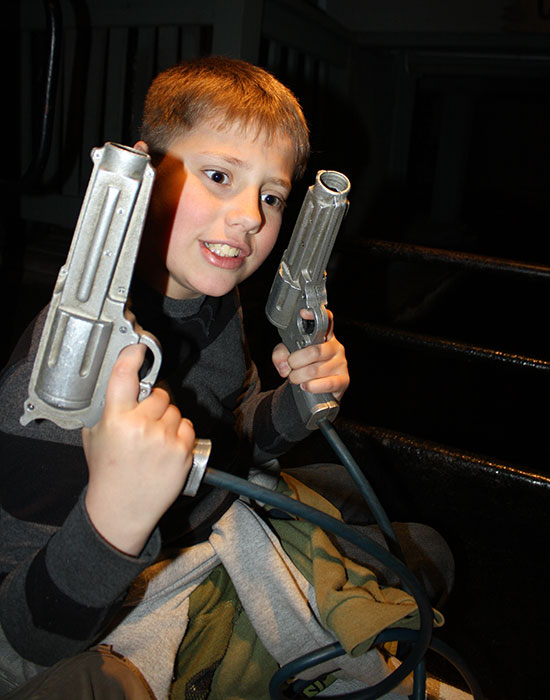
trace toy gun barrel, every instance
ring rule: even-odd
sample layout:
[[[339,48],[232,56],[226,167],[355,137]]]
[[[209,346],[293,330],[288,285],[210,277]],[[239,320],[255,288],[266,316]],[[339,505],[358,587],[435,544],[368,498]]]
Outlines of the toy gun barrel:
[[[282,340],[290,352],[312,344],[324,342],[329,328],[326,288],[326,269],[340,226],[348,208],[349,179],[340,172],[320,170],[317,174],[315,182],[307,191],[288,246],[283,254],[279,268],[275,276],[266,307],[266,314],[271,323],[277,327]],[[339,410],[338,403],[331,394],[312,394],[293,386],[300,414],[308,428],[314,429],[322,419],[334,420]],[[304,320],[299,313],[303,308],[313,312],[314,320]]]

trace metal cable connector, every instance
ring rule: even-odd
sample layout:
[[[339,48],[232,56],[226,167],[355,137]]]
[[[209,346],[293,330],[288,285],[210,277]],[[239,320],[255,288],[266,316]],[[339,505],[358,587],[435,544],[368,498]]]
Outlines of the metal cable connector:
[[[202,481],[210,455],[212,444],[210,439],[196,439],[194,444],[193,453],[193,460],[182,495],[192,497],[196,495]]]

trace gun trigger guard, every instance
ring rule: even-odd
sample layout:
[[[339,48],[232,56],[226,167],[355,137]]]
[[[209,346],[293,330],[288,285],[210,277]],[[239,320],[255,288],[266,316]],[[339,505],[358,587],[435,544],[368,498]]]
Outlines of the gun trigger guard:
[[[312,333],[301,334],[302,338],[307,339],[307,344],[309,345],[322,343],[326,341],[329,328],[329,320],[325,305],[306,306],[306,308],[314,313],[314,319],[310,322],[314,325]],[[307,323],[304,319],[301,319],[303,326]]]
[[[315,321],[317,325],[317,338],[319,338],[318,342],[326,342],[329,329],[329,319],[328,314],[324,305],[321,306],[313,310],[315,315]]]
[[[162,359],[162,355],[159,343],[155,337],[149,332],[141,330],[138,342],[143,344],[150,349],[153,355],[153,364],[146,376],[140,380],[140,388],[138,400],[142,400],[150,394],[159,372]]]
[[[319,290],[311,281],[306,280],[304,286],[304,293],[306,308],[314,313],[314,317],[313,321],[314,325],[314,329],[308,338],[308,344],[317,344],[325,342],[329,329],[329,321],[326,309],[326,294],[323,289],[320,295]]]

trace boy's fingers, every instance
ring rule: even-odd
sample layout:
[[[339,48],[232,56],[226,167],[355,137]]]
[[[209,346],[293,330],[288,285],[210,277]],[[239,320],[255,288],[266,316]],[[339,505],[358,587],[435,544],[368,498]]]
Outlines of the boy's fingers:
[[[308,367],[313,364],[321,362],[325,360],[327,356],[327,350],[324,343],[322,344],[315,344],[306,346],[303,348],[294,351],[288,358],[288,363],[292,370],[299,370]]]
[[[181,418],[178,428],[177,433],[179,438],[191,441],[194,440],[195,435],[193,423],[189,419],[185,418]]]
[[[289,351],[283,343],[279,343],[274,349],[272,353],[272,361],[276,369],[281,377],[286,378],[290,372],[290,368],[288,363]]]
[[[175,410],[179,415],[179,410],[170,404],[170,397],[166,390],[155,386],[148,397],[139,404],[139,411],[141,415],[151,420],[158,420],[166,416],[169,410],[171,414]]]
[[[138,373],[143,363],[146,349],[143,344],[139,343],[127,347],[122,350],[114,365],[107,385],[105,401],[105,412],[130,410],[136,406],[139,392],[139,382]]]
[[[328,321],[328,325],[327,330],[325,335],[325,339],[326,341],[331,339],[334,335],[334,316],[332,312],[331,311],[327,309]]]

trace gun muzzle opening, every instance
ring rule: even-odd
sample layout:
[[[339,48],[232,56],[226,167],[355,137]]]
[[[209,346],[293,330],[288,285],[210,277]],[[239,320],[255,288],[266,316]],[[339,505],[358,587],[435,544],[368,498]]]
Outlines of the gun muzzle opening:
[[[140,181],[148,168],[150,168],[150,156],[143,151],[135,149],[131,147],[116,143],[110,142],[106,142],[102,148],[95,148],[92,152],[92,158],[96,158],[101,164],[103,170],[117,173],[121,176]]]
[[[319,176],[320,181],[323,186],[333,192],[340,193],[340,194],[349,192],[350,186],[350,181],[345,175],[337,171],[320,171]]]

